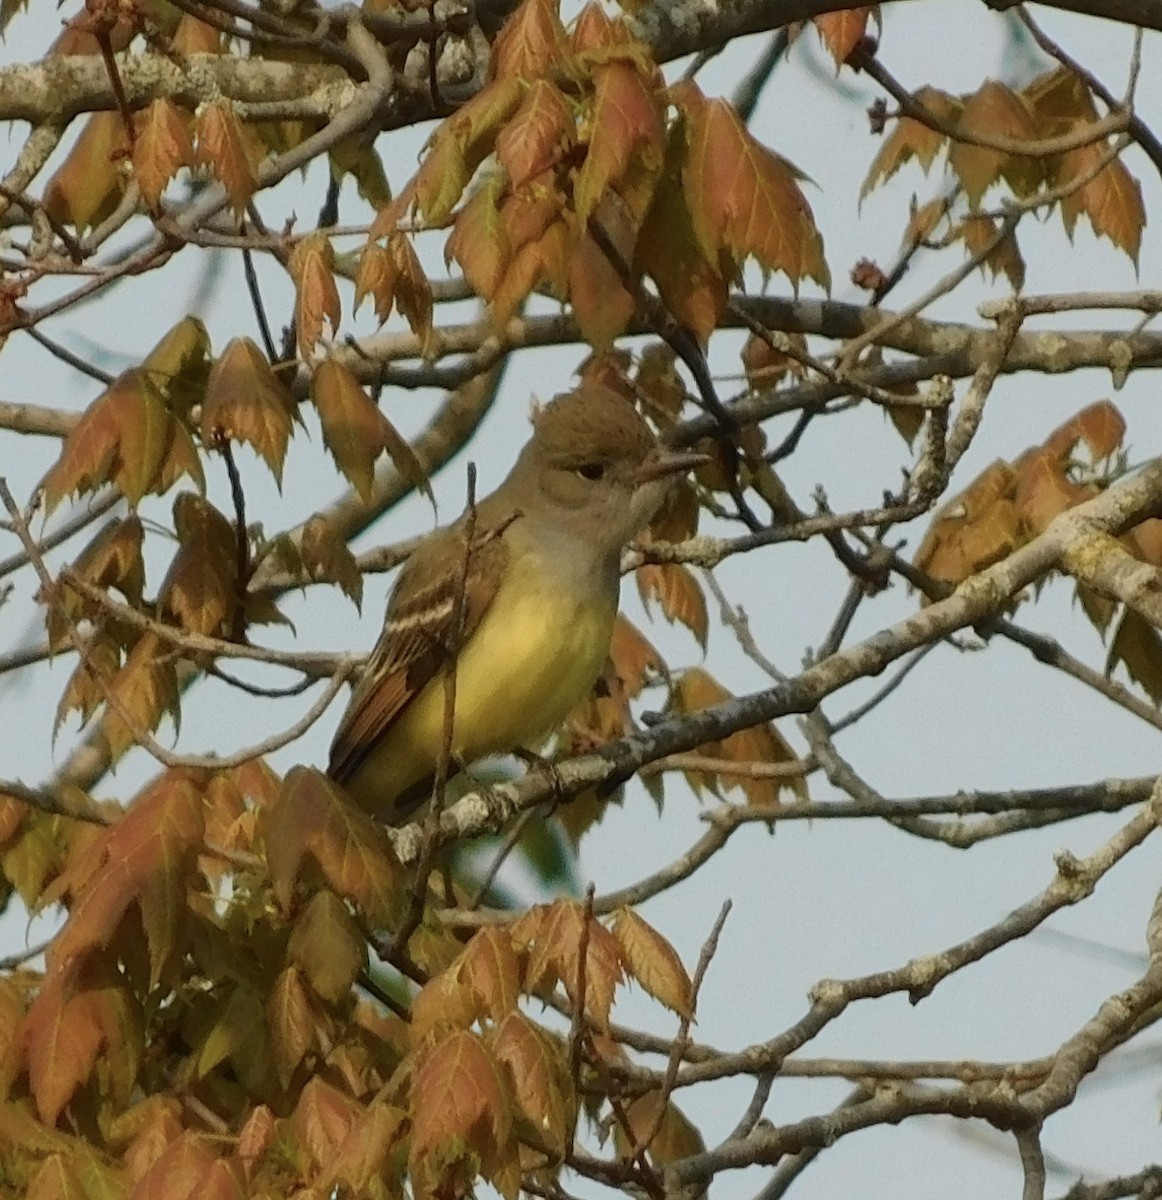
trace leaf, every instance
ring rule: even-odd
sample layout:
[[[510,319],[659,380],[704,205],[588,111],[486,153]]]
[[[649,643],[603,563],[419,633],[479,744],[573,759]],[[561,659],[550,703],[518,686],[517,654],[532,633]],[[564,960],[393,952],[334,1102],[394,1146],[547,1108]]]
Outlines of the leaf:
[[[689,116],[689,147],[683,175],[695,237],[705,259],[715,263],[723,250],[738,264],[752,255],[765,270],[785,272],[796,291],[801,280],[807,276],[828,289],[831,279],[823,254],[823,245],[809,206],[796,181],[794,168],[755,139],[731,105],[723,99],[707,100],[693,84],[685,84],[677,96]]]
[[[45,186],[44,203],[47,213],[60,224],[72,223],[79,232],[95,227],[111,215],[124,195],[128,184],[128,175],[120,169],[130,150],[121,116],[117,111],[100,111],[90,115],[64,161]]]
[[[1086,407],[1053,431],[1044,443],[1046,449],[1066,468],[1078,444],[1084,442],[1094,464],[1112,457],[1122,447],[1126,431],[1126,421],[1118,408],[1110,400],[1101,400]]]
[[[189,114],[175,105],[170,99],[162,97],[151,102],[146,108],[135,115],[132,155],[134,175],[149,208],[156,211],[168,183],[181,167],[192,167],[195,161],[194,150],[189,131]]]
[[[652,676],[665,676],[667,672],[666,664],[657,650],[633,623],[619,613],[615,621],[610,648],[610,659],[628,697],[633,698],[639,695]]]
[[[165,712],[169,712],[176,726],[180,720],[180,698],[171,648],[152,632],[146,632],[134,645],[123,665],[104,690],[108,702],[102,724],[102,731],[111,757],[116,761],[131,746],[137,744],[143,735],[154,731]]]
[[[309,359],[323,335],[324,319],[329,323],[330,336],[334,337],[341,319],[340,301],[334,275],[334,251],[330,238],[316,231],[298,243],[290,255],[288,269],[296,286],[295,320],[299,352],[302,358]]]
[[[172,439],[174,425],[155,388],[143,372],[135,368],[116,378],[87,410],[65,440],[60,457],[43,481],[46,510],[50,513],[65,495],[98,489],[103,483],[113,482],[134,507],[156,483]]]
[[[621,949],[623,962],[629,974],[639,982],[648,994],[682,1017],[693,1019],[693,992],[692,983],[681,960],[671,944],[631,909],[623,906],[613,916],[612,932]]]
[[[265,156],[265,150],[254,131],[242,121],[232,103],[224,99],[200,105],[195,119],[198,162],[207,167],[224,186],[233,208],[240,214],[258,187],[257,169]]]
[[[971,482],[968,488],[952,499],[935,515],[913,561],[918,568],[934,578],[956,585],[978,570],[999,560],[1011,552],[1021,542],[1020,519],[1012,500],[1015,490],[1016,476],[1010,464],[997,460]]]
[[[1118,156],[1098,169],[1098,164],[1108,151],[1107,144],[1098,142],[1069,151],[1062,157],[1055,181],[1056,186],[1063,187],[1076,183],[1077,187],[1062,198],[1060,204],[1062,220],[1068,235],[1072,239],[1078,217],[1086,214],[1097,237],[1105,236],[1138,266],[1142,232],[1147,222],[1140,183],[1130,174]],[[1095,171],[1093,178],[1080,182]]]
[[[1124,664],[1131,679],[1142,687],[1156,706],[1162,703],[1162,636],[1149,622],[1134,610],[1125,608],[1109,649],[1106,662],[1106,674],[1111,676],[1119,663]]]
[[[159,591],[158,601],[161,612],[188,631],[208,636],[221,637],[231,634],[243,584],[238,577],[238,535],[232,523],[206,499],[184,491],[175,498],[173,509],[179,547]]]
[[[861,187],[860,194],[861,201],[876,187],[891,178],[901,167],[915,157],[926,174],[948,140],[945,135],[910,117],[900,117],[878,152]],[[915,100],[935,116],[948,123],[957,123],[963,110],[962,102],[940,89],[924,86],[915,91]]]
[[[271,1048],[277,1075],[282,1086],[288,1088],[295,1072],[306,1056],[316,1045],[316,1022],[304,981],[303,970],[291,964],[280,972],[266,1001],[265,1014],[271,1037]]]
[[[773,723],[762,722],[732,733],[724,739],[699,746],[695,752],[744,766],[754,764],[777,765],[797,762],[797,755]],[[806,800],[808,795],[802,774],[767,776],[743,772],[685,771],[686,780],[698,795],[704,786],[715,792],[721,788],[743,790],[749,804],[764,806],[777,804],[783,790],[789,791],[795,799]],[[733,695],[706,671],[695,668],[683,672],[672,688],[667,710],[685,714],[697,712],[733,699]]]
[[[837,69],[843,65],[855,49],[864,39],[869,18],[874,10],[872,6],[859,6],[852,8],[822,14],[813,18],[813,22],[824,45],[835,61]]]
[[[492,81],[513,78],[531,80],[550,75],[553,70],[562,65],[567,48],[567,38],[559,16],[557,0],[522,0],[494,40],[489,63],[489,76]]]
[[[291,910],[295,887],[307,862],[313,864],[331,889],[353,902],[369,920],[378,925],[391,925],[400,903],[400,868],[383,827],[355,807],[334,784],[318,771],[297,766],[287,774],[279,800],[263,813],[262,826],[275,897],[283,911]]]
[[[498,1063],[477,1035],[460,1029],[442,1040],[418,1067],[411,1083],[412,1136],[409,1151],[409,1167],[413,1174],[427,1160],[429,1169],[456,1147],[466,1147],[484,1158],[508,1141],[511,1134],[511,1105]]]
[[[636,295],[628,289],[621,273],[604,248],[588,231],[582,230],[571,250],[568,267],[568,294],[582,335],[598,353],[608,350],[616,337],[625,332],[637,308]],[[610,193],[604,199],[591,221],[602,229],[614,252],[631,269],[634,236],[628,213],[615,195]]]
[[[565,97],[557,86],[545,80],[536,80],[528,90],[522,103],[500,131],[496,139],[497,159],[508,175],[511,189],[519,189],[560,161],[576,142],[576,132],[574,116]]]
[[[303,528],[300,548],[303,568],[309,578],[335,582],[355,605],[360,610],[363,591],[363,576],[347,543],[340,537],[327,517],[322,514],[317,514],[308,519]]]
[[[517,1127],[523,1140],[535,1137],[534,1145],[542,1146],[553,1162],[559,1161],[568,1149],[570,1136],[576,1124],[577,1100],[562,1044],[519,1011],[513,1011],[502,1019],[490,1040],[490,1046],[504,1073],[507,1086],[519,1115],[527,1124],[526,1128]]]
[[[637,214],[640,221],[652,198],[653,186],[662,169],[665,152],[665,132],[659,103],[647,82],[629,63],[616,61],[595,71],[596,91],[587,153],[574,188],[574,208],[582,225],[596,212],[606,194],[627,176],[631,167],[649,180]]]
[[[369,241],[361,252],[355,289],[354,310],[358,309],[364,298],[370,295],[373,299],[376,316],[380,324],[387,320],[394,303],[396,269],[393,258],[386,248],[374,241]]]
[[[267,464],[280,485],[294,410],[292,399],[275,375],[264,354],[252,340],[242,337],[231,340],[211,369],[201,416],[200,432],[204,445],[211,447],[224,439],[248,443]]]
[[[437,129],[424,161],[411,184],[388,208],[381,210],[370,231],[371,240],[396,235],[399,218],[412,201],[430,225],[442,225],[454,209],[479,166],[495,148],[499,133],[523,100],[526,91],[517,77],[505,75],[490,82]]]
[[[144,563],[142,557],[143,529],[139,516],[133,515],[108,523],[80,554],[72,565],[72,572],[81,579],[99,588],[119,590],[130,604],[140,605],[145,582]]]
[[[201,794],[189,773],[169,770],[141,792],[122,818],[104,832],[95,850],[98,869],[73,906],[66,923],[49,950],[50,970],[63,973],[90,953],[109,944],[131,906],[138,910],[148,952],[151,986],[156,986],[166,969],[181,952],[181,935],[187,916],[186,886],[203,846],[204,826]]]
[[[407,1128],[407,1113],[396,1107],[375,1100],[354,1122],[327,1165],[319,1186],[330,1194],[336,1194],[338,1184],[343,1183],[353,1194],[370,1196],[373,1184],[382,1184],[391,1174],[390,1161]]]
[[[1026,268],[1016,240],[1015,230],[1011,229],[997,242],[1000,227],[988,216],[970,216],[961,224],[959,232],[963,235],[966,248],[971,255],[981,259],[981,271],[988,270],[994,280],[1002,273],[1007,277],[1015,290],[1020,290],[1024,284]]]
[[[349,992],[359,973],[366,964],[366,944],[344,904],[330,891],[323,889],[313,896],[295,923],[287,948],[288,958],[299,965],[315,993],[333,1004],[338,1004]]]
[[[400,232],[389,237],[387,247],[396,269],[394,298],[397,308],[421,343],[421,353],[428,354],[433,332],[433,298],[431,285],[408,238]]]
[[[990,186],[1003,176],[1018,195],[1027,195],[1037,187],[1041,177],[1038,161],[984,146],[953,140],[949,150],[949,162],[963,186],[971,208],[976,208]],[[1006,85],[989,79],[966,101],[957,126],[958,132],[983,138],[1000,137],[1015,141],[1034,141],[1041,135],[1027,100]]]
[[[187,1130],[180,1137],[169,1144],[131,1192],[128,1200],[244,1200],[245,1192],[234,1165],[218,1157],[213,1151],[214,1138]]]
[[[698,1130],[672,1101],[665,1101],[657,1090],[652,1090],[626,1105],[626,1118],[635,1143],[650,1137],[647,1149],[652,1163],[661,1166],[706,1152],[705,1144]],[[620,1125],[615,1128],[615,1141],[620,1155],[627,1156],[631,1148],[624,1129]]]
[[[445,246],[445,262],[458,261],[471,287],[482,299],[492,300],[511,261],[512,248],[500,207],[505,194],[505,181],[501,174],[495,173],[486,177],[457,215],[454,226]]]
[[[656,188],[652,204],[637,238],[634,268],[654,279],[666,308],[693,333],[704,348],[725,310],[729,277],[735,268],[724,255],[706,258],[695,235],[690,203],[683,182],[689,155],[687,123],[679,118],[670,130],[663,171]]]
[[[520,970],[510,933],[501,926],[484,927],[474,935],[458,961],[450,970],[479,1000],[482,1012],[493,1020],[498,1021],[516,1007],[520,982]]]
[[[580,1003],[580,983],[579,970],[582,947],[585,951],[584,970],[584,1002],[586,1014],[605,1032],[609,1027],[609,1016],[616,986],[623,980],[620,951],[616,941],[606,928],[594,919],[586,919],[584,908],[575,901],[560,900],[544,908],[531,910],[537,919],[526,974],[526,986],[530,991],[539,992],[560,982],[575,1003]],[[514,939],[520,946],[520,939],[514,929]]]
[[[692,572],[684,564],[669,563],[665,564],[645,564],[636,570],[635,575],[640,596],[648,611],[653,600],[660,605],[663,614],[671,623],[677,621],[688,627],[705,652],[708,635],[708,614],[702,589]]]

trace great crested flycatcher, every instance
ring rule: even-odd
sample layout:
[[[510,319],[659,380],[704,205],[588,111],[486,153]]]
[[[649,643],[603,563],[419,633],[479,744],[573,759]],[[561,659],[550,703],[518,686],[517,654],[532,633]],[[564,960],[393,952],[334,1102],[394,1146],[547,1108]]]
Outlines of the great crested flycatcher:
[[[673,480],[705,458],[664,448],[629,401],[603,386],[587,383],[555,399],[534,414],[532,435],[503,484],[452,525],[433,531],[410,556],[388,601],[384,628],[333,740],[328,773],[367,811],[392,824],[404,821],[429,796],[446,739],[446,673],[455,655],[455,703],[449,750],[449,775],[483,757],[536,744],[555,728],[593,685],[605,663],[618,604],[620,551],[656,512]]]

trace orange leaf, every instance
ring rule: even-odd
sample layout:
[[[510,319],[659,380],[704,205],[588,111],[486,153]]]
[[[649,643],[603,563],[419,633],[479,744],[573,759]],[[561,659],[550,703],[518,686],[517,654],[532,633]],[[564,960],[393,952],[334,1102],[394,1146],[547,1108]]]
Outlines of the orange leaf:
[[[137,1183],[128,1200],[244,1200],[245,1193],[235,1165],[220,1158],[214,1152],[213,1138],[187,1130],[167,1146],[153,1165]]]
[[[595,212],[604,197],[632,168],[645,174],[649,181],[640,212],[648,208],[655,180],[662,170],[665,148],[665,134],[658,100],[641,74],[628,63],[615,61],[596,71],[596,92],[588,150],[574,189],[574,208],[582,224]]]
[[[347,368],[336,359],[328,357],[317,365],[312,382],[312,393],[322,426],[324,441],[339,467],[365,502],[370,500],[374,479],[374,463],[385,447],[387,419]]]
[[[708,633],[708,616],[705,599],[700,585],[690,570],[682,564],[670,563],[666,564],[646,564],[638,568],[635,574],[641,599],[649,610],[651,600],[658,601],[664,615],[672,623],[677,620],[690,630],[705,651]]]
[[[539,991],[560,981],[575,1003],[579,1001],[580,989],[579,967],[583,942],[585,947],[584,978],[585,1011],[600,1029],[607,1030],[615,988],[623,979],[619,947],[606,928],[594,919],[586,921],[583,907],[575,901],[560,900],[544,908],[533,940],[527,970],[527,985],[530,990]]]
[[[614,914],[612,931],[622,951],[622,960],[629,974],[639,982],[648,994],[682,1017],[693,1018],[693,994],[692,983],[681,960],[671,944],[631,909],[623,906]]]
[[[418,1068],[411,1084],[412,1133],[409,1155],[411,1171],[429,1157],[437,1160],[440,1153],[458,1145],[470,1148],[483,1157],[507,1141],[511,1133],[511,1107],[498,1063],[478,1036],[461,1029],[444,1038]]]
[[[111,757],[116,760],[144,734],[154,731],[165,712],[169,712],[176,726],[180,719],[180,699],[171,647],[153,633],[147,632],[137,641],[121,668],[105,688],[109,699],[102,724],[102,731]]]
[[[201,419],[201,436],[205,445],[212,446],[221,438],[246,442],[264,459],[280,485],[294,411],[293,400],[275,375],[265,356],[255,343],[247,337],[232,339],[212,367],[207,384]]]
[[[28,1011],[20,1031],[21,1047],[27,1058],[29,1085],[38,1115],[45,1124],[51,1127],[79,1087],[89,1078],[105,1038],[92,991],[72,988],[64,975],[57,973],[42,988]]]
[[[50,512],[66,494],[95,489],[108,480],[116,484],[133,506],[155,485],[173,437],[173,423],[154,386],[140,369],[133,369],[116,378],[85,413],[66,439],[60,456],[44,480],[45,505]]]
[[[860,190],[861,201],[877,186],[889,179],[912,158],[917,159],[926,175],[948,138],[919,121],[909,117],[901,117],[897,121],[892,133],[885,139],[872,164]],[[915,92],[915,100],[934,115],[947,122],[958,121],[963,108],[961,101],[938,89],[925,86]]]
[[[382,1186],[389,1173],[391,1156],[407,1126],[407,1114],[399,1108],[376,1100],[356,1120],[328,1163],[319,1186],[328,1194],[337,1194],[337,1184],[344,1183],[353,1195],[371,1195],[371,1185]]]
[[[237,534],[232,523],[209,502],[193,493],[182,492],[174,500],[174,521],[180,545],[159,591],[159,603],[163,614],[173,618],[183,629],[209,636],[222,636],[230,632],[237,605],[240,601],[237,565]]]
[[[258,186],[257,170],[266,152],[254,131],[240,119],[230,100],[220,100],[200,106],[196,117],[197,157],[225,187],[233,207],[238,213],[243,211]]]
[[[97,587],[108,589],[115,588],[132,604],[140,604],[145,580],[142,555],[143,529],[140,519],[134,514],[123,519],[110,522],[85,548],[73,563],[72,570],[80,578]]]
[[[427,353],[432,336],[433,300],[432,289],[409,239],[400,232],[389,236],[387,247],[396,268],[395,287],[395,303],[401,315],[405,318],[414,334],[421,339],[421,352]]]
[[[120,170],[120,163],[129,153],[129,146],[120,114],[114,111],[100,111],[92,114],[86,121],[79,136],[64,161],[45,186],[44,207],[53,219],[63,224],[72,223],[79,232],[99,224],[111,215],[125,193],[129,176]]]
[[[508,1087],[516,1106],[555,1160],[563,1155],[568,1147],[568,1140],[576,1122],[577,1100],[562,1045],[520,1011],[512,1011],[500,1021],[490,1041],[492,1050],[504,1071]]]
[[[312,862],[332,889],[351,900],[375,924],[390,925],[398,908],[400,875],[397,861],[383,827],[350,803],[339,789],[318,771],[297,766],[286,775],[280,800],[262,814],[266,851],[275,897],[285,912],[291,909],[295,886],[307,861]]]
[[[583,337],[599,353],[609,349],[615,338],[625,332],[637,308],[636,296],[627,289],[621,273],[604,249],[590,233],[583,230],[569,254],[568,273],[569,298]],[[633,228],[623,206],[615,194],[609,193],[602,202],[592,221],[602,228],[613,249],[632,271]]]
[[[837,68],[844,65],[854,49],[861,43],[865,35],[868,21],[873,11],[872,6],[861,6],[853,8],[822,14],[812,19],[823,43],[835,61]]]
[[[688,161],[688,140],[685,120],[678,120],[669,135],[663,172],[655,190],[653,202],[637,238],[634,264],[638,270],[652,277],[667,308],[690,329],[704,347],[725,310],[729,276],[735,271],[726,254],[706,258],[695,234],[689,199],[682,182]]]
[[[99,867],[74,904],[66,924],[49,949],[49,968],[55,973],[64,973],[93,951],[109,945],[131,905],[137,907],[147,944],[152,986],[156,985],[165,969],[181,951],[180,936],[187,914],[186,885],[202,846],[204,823],[201,794],[188,772],[166,771],[137,797],[124,816],[104,832],[95,850]]]
[[[445,247],[445,262],[458,261],[472,289],[483,299],[491,301],[512,258],[512,247],[499,205],[505,192],[505,183],[502,175],[495,173],[486,178],[459,212]]]
[[[999,230],[991,218],[984,216],[973,216],[965,219],[960,228],[969,253],[977,257],[983,256],[980,264],[982,271],[988,269],[994,280],[1001,273],[1007,277],[1015,290],[1020,290],[1024,283],[1026,267],[1016,240],[1015,230],[1011,230],[994,246]]]
[[[1063,224],[1072,239],[1078,216],[1087,215],[1096,236],[1106,236],[1138,265],[1142,231],[1147,223],[1140,184],[1129,172],[1118,157],[1099,168],[1093,177],[1062,198],[1060,205]],[[1109,149],[1105,143],[1092,143],[1068,152],[1062,157],[1055,182],[1060,187],[1086,178]]]
[[[715,263],[723,250],[737,263],[752,255],[765,270],[785,272],[795,288],[807,276],[826,288],[831,284],[821,239],[808,204],[796,181],[794,168],[756,140],[727,101],[721,99],[707,100],[693,84],[685,84],[675,99],[682,102],[689,116],[689,151],[683,175],[695,235],[704,258]]]
[[[135,133],[132,154],[134,174],[147,205],[156,211],[166,186],[180,168],[193,166],[195,158],[189,131],[189,115],[167,98],[161,97],[135,116]]]
[[[558,162],[575,142],[576,129],[573,114],[565,97],[555,85],[543,79],[533,82],[520,106],[503,127],[496,139],[497,159],[507,172],[511,188],[519,189]]]
[[[490,80],[521,78],[529,80],[548,75],[562,63],[567,47],[566,35],[558,13],[558,0],[524,0],[507,20],[493,43],[489,66]]]
[[[355,291],[354,308],[357,310],[365,297],[369,295],[373,298],[377,320],[382,324],[389,316],[394,302],[395,272],[394,260],[385,248],[376,241],[369,241],[361,253]]]
[[[1134,610],[1126,608],[1110,645],[1106,663],[1106,673],[1111,676],[1118,663],[1124,664],[1131,679],[1142,687],[1156,705],[1162,704],[1162,637],[1154,626]]]
[[[340,299],[334,277],[334,251],[329,238],[320,233],[314,233],[297,244],[289,259],[288,268],[296,286],[295,323],[300,357],[309,358],[323,334],[324,319],[329,323],[330,336],[335,336],[341,317]]]
[[[1035,160],[1009,155],[999,150],[953,140],[949,152],[949,162],[962,183],[971,208],[977,207],[989,187],[1003,176],[1020,196],[1027,194],[1040,182],[1040,166]],[[1002,83],[990,79],[967,100],[957,125],[958,132],[984,137],[998,136],[1017,141],[1035,140],[1041,134],[1026,99]]]
[[[324,515],[317,514],[308,519],[303,528],[300,549],[303,568],[311,579],[335,582],[360,610],[363,591],[363,576],[347,544]]]
[[[635,625],[619,613],[615,622],[610,649],[610,657],[617,675],[630,699],[639,695],[651,675],[666,675],[666,665],[656,648],[649,642]]]

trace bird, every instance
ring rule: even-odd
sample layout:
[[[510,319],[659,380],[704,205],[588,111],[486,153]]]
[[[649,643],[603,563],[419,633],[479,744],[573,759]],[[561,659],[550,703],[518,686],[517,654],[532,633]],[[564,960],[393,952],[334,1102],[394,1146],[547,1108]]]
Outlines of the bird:
[[[447,754],[449,777],[484,757],[538,747],[588,693],[605,666],[619,601],[621,551],[657,512],[673,482],[707,458],[666,448],[627,397],[597,382],[582,382],[577,388],[554,398],[534,413],[532,434],[503,483],[450,525],[435,529],[412,551],[388,599],[383,630],[335,732],[327,772],[363,810],[388,824],[405,824],[431,795],[441,756]],[[448,668],[454,658],[454,706],[450,740],[445,719]]]

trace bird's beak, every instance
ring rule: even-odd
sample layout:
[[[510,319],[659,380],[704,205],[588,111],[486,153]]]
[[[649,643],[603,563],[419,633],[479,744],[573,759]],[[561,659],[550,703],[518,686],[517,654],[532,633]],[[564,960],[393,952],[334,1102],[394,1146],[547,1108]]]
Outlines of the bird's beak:
[[[643,484],[651,481],[684,474],[693,469],[710,461],[709,455],[687,451],[672,451],[658,446],[650,453],[635,473],[635,484]]]

